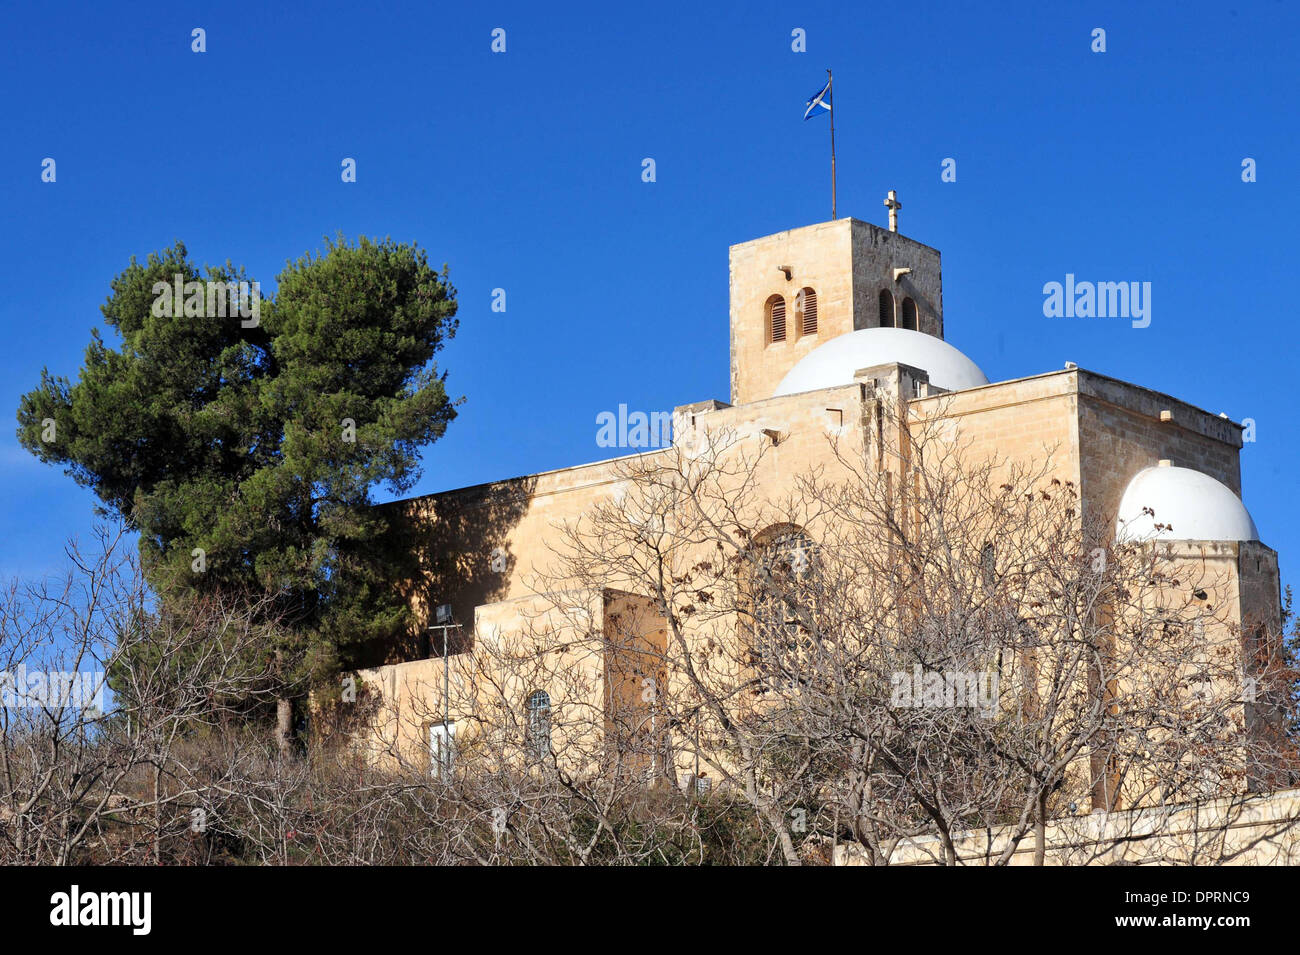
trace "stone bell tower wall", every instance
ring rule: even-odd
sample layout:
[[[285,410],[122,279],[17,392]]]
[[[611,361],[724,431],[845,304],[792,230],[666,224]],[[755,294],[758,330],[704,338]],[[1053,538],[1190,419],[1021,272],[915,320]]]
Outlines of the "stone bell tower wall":
[[[915,302],[919,331],[943,338],[940,255],[937,250],[861,220],[842,219],[778,233],[730,247],[731,404],[768,399],[786,373],[811,350],[846,332],[880,325],[880,291],[888,290],[894,301],[895,323],[901,323],[905,299]],[[804,335],[797,314],[799,292],[811,288],[817,295],[817,332]],[[773,341],[769,326],[769,302],[778,296],[786,308],[785,340]],[[895,279],[895,270],[909,270]]]

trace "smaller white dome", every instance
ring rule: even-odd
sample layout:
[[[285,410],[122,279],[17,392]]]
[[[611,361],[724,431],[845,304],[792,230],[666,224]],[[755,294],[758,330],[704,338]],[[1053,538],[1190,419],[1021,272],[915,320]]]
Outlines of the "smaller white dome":
[[[1155,539],[1168,540],[1246,541],[1259,539],[1257,528],[1245,506],[1232,490],[1211,476],[1189,468],[1163,466],[1145,468],[1132,479],[1121,498],[1117,522],[1117,535],[1121,540],[1142,541]]]
[[[988,380],[976,364],[956,348],[935,336],[907,329],[893,328],[868,328],[842,334],[819,346],[803,357],[783,378],[772,396],[777,397],[851,384],[856,371],[881,364],[900,363],[927,371],[932,385],[951,391],[988,384]]]

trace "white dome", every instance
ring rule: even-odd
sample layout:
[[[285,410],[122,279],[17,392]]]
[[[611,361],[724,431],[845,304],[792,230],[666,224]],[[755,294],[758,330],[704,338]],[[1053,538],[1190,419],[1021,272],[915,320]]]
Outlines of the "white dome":
[[[1258,531],[1247,509],[1232,490],[1209,475],[1186,467],[1146,467],[1131,480],[1120,502],[1116,535],[1125,540],[1197,540],[1230,541],[1259,540]],[[1144,513],[1148,507],[1153,513]]]
[[[843,334],[821,345],[802,358],[784,377],[774,392],[773,398],[853,383],[856,370],[894,362],[922,369],[928,373],[931,384],[952,391],[988,384],[988,380],[979,368],[960,351],[937,337],[911,330],[895,328],[867,328]]]

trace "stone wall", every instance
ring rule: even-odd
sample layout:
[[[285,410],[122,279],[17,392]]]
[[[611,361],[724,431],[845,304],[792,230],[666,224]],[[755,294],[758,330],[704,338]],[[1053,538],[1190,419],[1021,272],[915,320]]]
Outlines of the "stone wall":
[[[1082,370],[1074,372],[1079,394],[1079,442],[1086,452],[1081,459],[1085,510],[1103,519],[1114,520],[1124,491],[1136,473],[1165,459],[1176,465],[1204,472],[1241,495],[1239,452],[1242,445],[1240,425],[1159,393]]]
[[[1300,865],[1300,791],[1290,790],[1258,796],[1222,798],[1195,804],[1073,816],[1054,820],[1046,828],[1045,865],[1137,865],[1141,864],[1234,865]],[[954,840],[960,865],[986,865],[999,858],[1010,843],[1009,829],[981,829],[962,834]],[[936,865],[944,859],[935,836],[900,843],[890,859],[890,865]],[[1033,865],[1035,844],[1032,832],[1014,848],[1009,865]],[[850,846],[840,846],[834,854],[835,865],[863,865],[863,857]]]

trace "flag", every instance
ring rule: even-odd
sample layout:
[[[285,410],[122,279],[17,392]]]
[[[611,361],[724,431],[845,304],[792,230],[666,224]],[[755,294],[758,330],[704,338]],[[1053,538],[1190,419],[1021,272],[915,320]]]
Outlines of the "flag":
[[[823,109],[828,112],[832,110],[831,84],[829,80],[823,88],[807,101],[804,119],[806,120],[812,116],[814,112]]]

